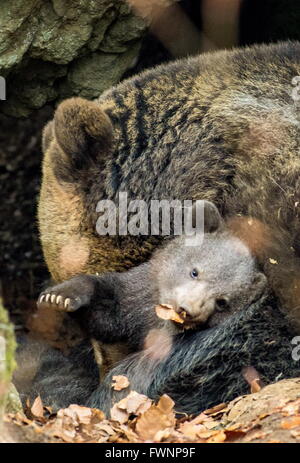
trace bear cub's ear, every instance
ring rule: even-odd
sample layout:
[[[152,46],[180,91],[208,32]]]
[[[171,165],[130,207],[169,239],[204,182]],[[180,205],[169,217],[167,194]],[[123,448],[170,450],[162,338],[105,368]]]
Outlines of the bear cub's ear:
[[[203,200],[197,200],[192,207],[192,224],[194,228],[203,224],[203,229],[205,233],[211,233],[215,232],[224,228],[224,222],[217,208],[211,201]],[[198,221],[201,222],[197,224],[197,215],[198,213]]]
[[[113,140],[113,128],[110,120],[98,103],[81,98],[75,97],[63,101],[57,108],[54,119],[54,132],[57,142],[64,153],[69,159],[75,169],[81,169],[87,167],[87,164],[94,163],[98,163],[105,160],[112,150]]]

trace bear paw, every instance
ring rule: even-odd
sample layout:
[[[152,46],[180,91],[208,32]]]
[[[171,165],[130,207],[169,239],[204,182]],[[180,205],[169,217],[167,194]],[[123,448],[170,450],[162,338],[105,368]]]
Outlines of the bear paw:
[[[68,281],[59,285],[49,288],[42,292],[38,299],[37,304],[38,308],[49,308],[66,312],[73,312],[90,303],[90,296],[84,293],[80,287],[76,286],[75,282]]]

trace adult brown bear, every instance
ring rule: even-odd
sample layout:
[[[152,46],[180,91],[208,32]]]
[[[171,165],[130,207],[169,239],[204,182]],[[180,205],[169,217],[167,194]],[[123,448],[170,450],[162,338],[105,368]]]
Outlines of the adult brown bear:
[[[99,236],[96,230],[98,200],[103,199],[117,200],[120,192],[126,192],[129,199],[142,199],[148,202],[152,199],[206,199],[216,204],[231,225],[231,230],[246,242],[263,267],[271,286],[296,326],[300,324],[300,262],[299,258],[300,152],[298,96],[294,78],[300,74],[300,43],[285,42],[277,44],[225,51],[182,60],[155,68],[112,88],[94,102],[73,98],[62,103],[44,133],[43,179],[39,208],[39,226],[46,262],[55,281],[59,282],[77,274],[125,270],[147,259],[161,240],[156,236]],[[69,358],[50,351],[37,375],[33,391],[63,406],[73,401],[108,408],[112,398],[111,379],[112,374],[128,374],[132,387],[153,397],[165,392],[170,393],[181,410],[191,413],[209,405],[247,391],[247,386],[241,377],[241,367],[251,365],[264,375],[265,382],[275,381],[279,377],[291,377],[299,374],[298,364],[291,359],[291,335],[284,317],[277,310],[274,304],[257,303],[252,309],[235,315],[224,324],[207,331],[190,333],[175,340],[172,352],[158,367],[150,370],[143,353],[134,354],[121,362],[98,388],[95,365],[90,347],[79,348]],[[153,376],[145,389],[143,380],[145,371]]]
[[[95,103],[78,98],[66,100],[58,107],[53,121],[46,126],[44,133],[43,179],[38,212],[40,233],[46,262],[55,281],[59,282],[81,272],[90,273],[127,269],[147,259],[160,239],[154,236],[98,236],[96,229],[97,216],[96,207],[101,198],[117,201],[119,192],[126,192],[129,199],[142,199],[148,202],[152,199],[206,199],[214,202],[226,217],[238,214],[254,218],[246,221],[237,231],[246,240],[262,264],[272,286],[293,320],[300,321],[299,248],[300,163],[299,106],[293,97],[293,78],[300,73],[300,43],[287,42],[206,54],[160,66],[128,80],[106,92]]]

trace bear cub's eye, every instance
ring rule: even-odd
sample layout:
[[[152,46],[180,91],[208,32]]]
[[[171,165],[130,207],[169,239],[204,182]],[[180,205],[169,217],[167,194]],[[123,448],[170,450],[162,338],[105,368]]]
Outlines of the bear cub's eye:
[[[190,276],[194,279],[196,279],[198,277],[199,273],[197,269],[196,268],[194,269],[190,272]]]

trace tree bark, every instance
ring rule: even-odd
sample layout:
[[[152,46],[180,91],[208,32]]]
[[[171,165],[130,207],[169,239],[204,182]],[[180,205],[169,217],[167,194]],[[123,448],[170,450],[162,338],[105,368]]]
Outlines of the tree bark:
[[[0,426],[1,428],[4,412],[6,407],[9,394],[10,387],[10,383],[13,371],[16,365],[15,360],[15,350],[16,344],[15,340],[13,327],[9,320],[8,315],[2,303],[2,301],[0,298]]]

